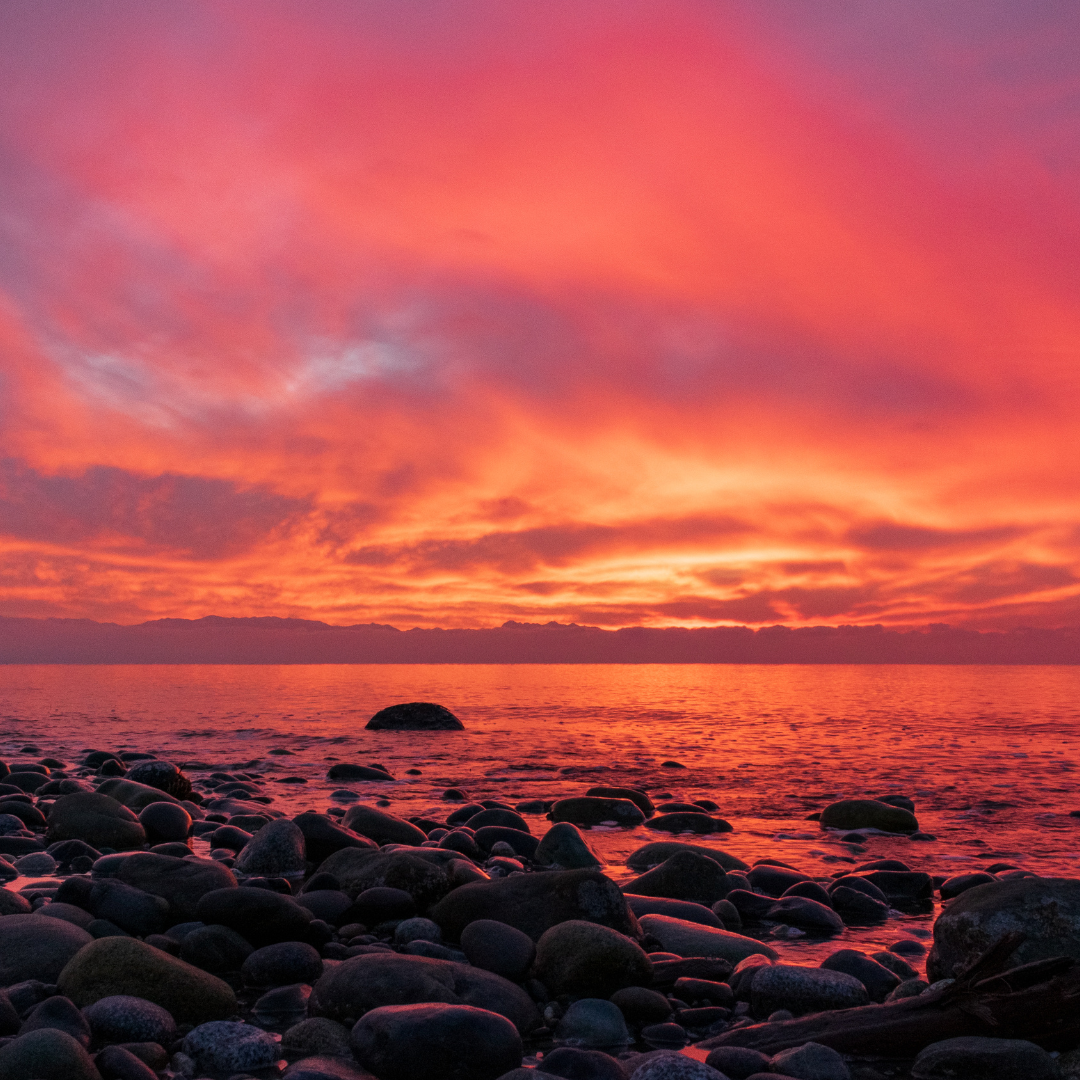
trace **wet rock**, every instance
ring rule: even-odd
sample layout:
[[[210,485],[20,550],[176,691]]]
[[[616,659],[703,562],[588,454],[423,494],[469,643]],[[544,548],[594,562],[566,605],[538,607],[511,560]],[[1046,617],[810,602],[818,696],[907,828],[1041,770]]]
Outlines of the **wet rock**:
[[[830,894],[834,909],[847,924],[870,924],[886,921],[890,909],[887,902],[879,901],[861,891],[846,887],[837,887]]]
[[[725,926],[711,908],[699,903],[652,896],[642,896],[628,892],[624,894],[629,905],[634,914],[639,917],[648,914],[659,914],[721,929]]]
[[[929,874],[913,871],[873,870],[859,876],[864,880],[877,887],[891,903],[932,899],[934,890],[933,882]]]
[[[572,1003],[566,1011],[555,1029],[554,1040],[556,1046],[619,1049],[623,1048],[631,1042],[624,1017],[618,1006],[609,1001],[595,998],[583,998]]]
[[[671,841],[655,841],[647,844],[633,852],[626,860],[627,867],[642,872],[662,863],[679,851],[692,851],[716,862],[726,871],[744,871],[749,869],[748,864],[737,857],[722,851],[700,845]]]
[[[180,858],[149,852],[138,852],[121,860],[116,870],[117,880],[168,901],[173,917],[179,921],[195,921],[198,901],[210,892],[236,887],[236,879],[230,870],[216,861],[208,859]]]
[[[281,941],[304,940],[311,920],[311,913],[290,898],[266,889],[246,887],[220,889],[204,894],[196,904],[196,918],[208,925],[215,924],[226,926],[240,933],[257,948]]]
[[[724,1075],[707,1064],[673,1051],[661,1051],[653,1054],[643,1055],[645,1060],[630,1069],[630,1080],[725,1080]]]
[[[530,833],[529,826],[523,817],[512,810],[501,808],[489,808],[477,813],[466,822],[467,826],[475,831],[488,827],[494,827],[512,829],[528,834]]]
[[[88,1022],[94,1038],[99,1043],[151,1042],[167,1046],[176,1039],[176,1025],[170,1013],[160,1006],[146,999],[129,995],[115,995],[97,1000],[83,1009],[83,1014]]]
[[[18,914],[30,914],[32,905],[20,894],[4,888],[0,888],[0,917]]]
[[[450,883],[446,869],[428,861],[418,853],[392,852],[369,852],[351,848],[342,850],[329,857],[321,866],[322,871],[332,873],[340,881],[342,890],[351,896],[357,896],[372,889],[383,887],[406,892],[411,896],[417,909],[424,910],[444,897],[450,890]],[[423,849],[428,852],[434,849]]]
[[[910,834],[918,831],[919,824],[914,814],[907,810],[878,800],[848,799],[831,804],[821,812],[820,827],[846,830],[861,829],[876,829],[887,833]]]
[[[923,1049],[916,1058],[912,1071],[913,1080],[1021,1080],[1056,1080],[1060,1075],[1052,1057],[1044,1049],[1029,1041],[973,1036],[950,1039],[931,1044]]]
[[[478,860],[482,858],[482,852],[472,833],[461,829],[455,829],[443,836],[439,842],[441,848],[458,852],[465,855],[471,859]]]
[[[71,1000],[63,996],[53,995],[35,1006],[25,1018],[20,1028],[20,1035],[37,1030],[46,1029],[54,1029],[63,1031],[74,1038],[82,1045],[88,1048],[91,1040],[91,1028],[83,1015]]]
[[[684,957],[720,957],[736,964],[751,954],[760,954],[771,959],[777,959],[776,951],[764,943],[726,931],[661,915],[646,915],[639,920],[643,931],[657,939],[665,950]]]
[[[756,1073],[765,1073],[769,1071],[771,1058],[759,1052],[748,1048],[724,1046],[712,1050],[706,1059],[706,1064],[724,1074],[732,1080],[744,1080]]]
[[[33,793],[45,785],[48,781],[48,777],[43,773],[35,771],[19,771],[10,774],[4,778],[4,784],[9,786],[18,788],[27,793]]]
[[[0,918],[0,986],[9,986],[32,978],[54,983],[67,963],[85,946],[93,940],[90,933],[66,921],[34,914],[12,914]]]
[[[767,914],[767,919],[819,933],[836,933],[844,930],[844,921],[832,908],[806,897],[789,895],[783,897],[772,906]]]
[[[157,933],[165,928],[171,907],[166,900],[114,879],[107,879],[94,883],[88,901],[88,909],[95,918],[108,920],[130,934],[141,936]]]
[[[26,877],[37,877],[50,875],[57,869],[57,863],[46,851],[41,851],[22,856],[16,859],[14,865],[18,873]]]
[[[347,1060],[338,1057],[326,1056],[309,1057],[295,1062],[286,1068],[282,1076],[286,1080],[377,1080],[372,1074],[354,1063],[349,1050]]]
[[[524,1034],[540,1023],[535,1004],[523,989],[497,975],[459,962],[382,952],[349,958],[325,972],[314,987],[312,1011],[349,1024],[372,1008],[416,1002],[437,1002],[469,1005],[499,1013],[511,1020]]]
[[[639,986],[629,986],[618,990],[610,996],[611,1002],[617,1006],[629,1022],[639,1027],[668,1021],[672,1014],[672,1007],[666,997],[654,990]]]
[[[211,1021],[198,1026],[183,1039],[183,1052],[195,1061],[201,1071],[228,1076],[236,1073],[262,1069],[275,1063],[280,1057],[279,1040],[273,1035],[252,1026],[234,1021]]]
[[[467,924],[479,919],[493,919],[518,928],[535,941],[548,929],[558,923],[576,919],[607,925],[635,939],[640,936],[640,928],[617,885],[597,870],[581,869],[530,874],[493,881],[467,884],[453,890],[430,911],[430,917],[439,924],[448,938],[457,940]]]
[[[632,940],[609,927],[579,920],[569,920],[546,930],[537,943],[535,967],[536,976],[553,995],[567,994],[578,996],[606,998],[624,986],[650,986],[653,976],[652,965],[642,949]]]
[[[583,796],[558,800],[553,806],[549,816],[554,823],[565,822],[586,827],[590,827],[609,822],[625,827],[633,827],[642,823],[646,820],[640,808],[630,799],[604,798]]]
[[[919,974],[909,963],[899,956],[886,950],[882,950],[870,954],[871,958],[894,973],[902,980],[916,978]]]
[[[318,1055],[351,1058],[351,1049],[349,1043],[349,1030],[341,1024],[324,1017],[313,1017],[301,1021],[287,1030],[282,1037],[282,1051],[295,1055]]]
[[[18,1037],[0,1047],[0,1077],[9,1080],[101,1080],[101,1076],[85,1048],[74,1038],[62,1031],[54,1029],[41,1029]]]
[[[751,985],[751,1002],[753,1014],[758,1017],[765,1017],[779,1009],[788,1009],[796,1016],[833,1009],[843,1009],[869,1004],[870,998],[864,985],[855,977],[838,971],[789,965],[777,964],[758,968]]]
[[[187,798],[192,792],[191,780],[170,762],[158,760],[142,761],[130,768],[125,777],[127,781],[158,789],[177,799]]]
[[[480,828],[475,833],[475,839],[480,848],[495,854],[495,845],[501,843],[510,847],[512,856],[517,857],[533,858],[539,846],[540,841],[530,834],[509,827],[488,825]]]
[[[367,723],[366,730],[409,731],[463,730],[464,726],[456,716],[442,705],[428,702],[414,702],[393,705],[378,711]]]
[[[709,905],[725,897],[732,890],[726,872],[713,860],[692,851],[680,851],[671,855],[667,860],[626,884],[625,891],[644,896],[663,897]]]
[[[235,1013],[237,1008],[235,996],[227,984],[171,955],[130,937],[109,937],[96,940],[85,946],[68,963],[57,980],[59,991],[81,1007],[89,1006],[100,999],[119,995],[141,997],[164,1008],[180,1023],[200,1023],[206,1020],[223,1018]]]
[[[298,983],[313,984],[322,975],[323,963],[317,950],[311,945],[301,942],[282,942],[258,949],[246,957],[240,969],[244,984],[251,987],[275,987]]]
[[[824,969],[843,972],[856,978],[865,986],[872,1002],[881,1003],[902,982],[899,976],[866,954],[854,949],[843,949],[832,954],[819,965]]]
[[[442,1080],[451,1076],[458,1080],[494,1080],[507,1071],[521,1066],[522,1044],[518,1030],[502,1016],[480,1008],[446,1004],[411,1004],[376,1008],[359,1020],[351,1032],[350,1041],[356,1059],[383,1080]]]
[[[347,848],[374,850],[377,846],[374,841],[345,826],[334,821],[328,815],[311,812],[306,812],[295,817],[293,821],[303,834],[306,856],[314,865],[319,865],[337,851]]]
[[[106,795],[137,813],[152,803],[162,801],[180,802],[179,800],[167,792],[154,786],[134,781],[125,776],[103,780],[97,787],[98,793]]]
[[[772,1071],[782,1075],[798,1078],[802,1080],[851,1080],[851,1074],[841,1054],[834,1049],[810,1041],[802,1046],[783,1050],[773,1057],[771,1065]]]
[[[179,955],[183,961],[201,970],[214,974],[223,974],[240,970],[247,957],[253,952],[253,947],[241,934],[227,926],[219,925],[201,926],[185,935],[180,944]]]
[[[813,900],[828,907],[833,906],[828,892],[822,885],[815,881],[802,881],[792,885],[782,894],[781,899],[791,896],[797,896]]]
[[[252,838],[237,856],[235,869],[241,873],[253,876],[280,877],[303,876],[306,863],[304,834],[295,823],[284,817],[267,823]]]
[[[6,800],[0,804],[0,810],[6,819],[14,818],[14,824],[4,830],[4,835],[11,835],[23,828],[38,832],[44,830],[47,825],[47,820],[40,810],[28,802],[23,802],[19,800]]]
[[[416,912],[416,903],[410,893],[402,889],[381,886],[367,889],[357,895],[356,899],[348,913],[350,919],[370,926],[374,926],[386,921],[412,918]]]
[[[927,960],[927,974],[931,981],[953,976],[1005,933],[1016,930],[1026,936],[1009,962],[1017,965],[1051,957],[1064,955],[1080,959],[1080,880],[1060,878],[1025,878],[980,885],[963,892],[941,913],[934,926],[934,944]]]
[[[542,1065],[544,1073],[567,1080],[626,1080],[626,1073],[619,1061],[603,1051],[566,1046],[560,1046],[544,1054]]]
[[[754,890],[779,899],[788,889],[797,884],[812,881],[809,876],[797,870],[768,863],[758,863],[746,875]]]
[[[117,851],[123,851],[141,848],[146,840],[145,831],[132,811],[106,795],[95,792],[63,796],[54,803],[49,813],[46,840],[50,844],[60,841],[74,839],[81,840],[95,848],[110,847]]]
[[[703,812],[675,812],[656,816],[646,821],[645,826],[650,829],[672,833],[691,833],[704,834],[732,831],[732,826],[725,820],[711,816]]]
[[[192,818],[184,807],[172,802],[156,802],[148,804],[140,813],[138,819],[145,831],[149,842],[154,843],[176,841],[181,842],[186,840],[192,830]]]
[[[940,887],[940,895],[942,900],[952,899],[968,889],[983,884],[992,883],[997,880],[993,875],[982,872],[972,872],[953,876],[945,880]]]
[[[331,766],[327,773],[327,779],[336,780],[363,781],[379,781],[386,782],[395,779],[385,768],[378,768],[357,763],[340,762]]]
[[[636,804],[647,819],[655,814],[655,806],[646,792],[630,788],[597,786],[589,789],[585,793],[587,797],[594,797],[624,800],[628,800]]]
[[[461,933],[461,948],[471,964],[515,982],[523,982],[531,968],[536,955],[536,946],[530,937],[521,931],[503,923],[487,919],[479,919],[467,925]]]
[[[420,845],[428,838],[423,831],[407,821],[373,807],[357,803],[346,812],[342,825],[379,844],[394,843]]]

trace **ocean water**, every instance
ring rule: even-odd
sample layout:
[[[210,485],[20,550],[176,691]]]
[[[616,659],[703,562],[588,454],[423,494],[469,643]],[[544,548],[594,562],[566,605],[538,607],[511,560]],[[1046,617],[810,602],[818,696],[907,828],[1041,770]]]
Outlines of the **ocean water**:
[[[283,811],[326,810],[333,790],[348,787],[365,803],[388,799],[390,813],[443,817],[453,806],[440,798],[447,787],[463,787],[473,798],[556,799],[602,784],[644,787],[655,800],[712,798],[734,832],[684,839],[722,849],[748,861],[770,856],[822,877],[876,858],[900,858],[914,869],[949,875],[1004,861],[1042,874],[1077,876],[1080,796],[1080,667],[651,665],[58,666],[0,666],[0,759],[51,757],[76,763],[86,749],[146,751],[187,767],[194,781],[209,768],[261,773],[265,791]],[[841,797],[909,795],[928,841],[871,835],[859,850],[806,818]],[[838,939],[780,941],[778,947],[809,963],[840,947],[881,948],[905,933],[924,934],[936,913],[899,914],[882,927],[849,929]],[[389,733],[364,730],[370,716],[385,705],[412,700],[440,701],[463,720],[465,732]],[[588,840],[606,861],[605,872],[621,883],[633,877],[624,860],[635,848],[668,835],[641,828],[589,830]],[[327,767],[337,761],[380,762],[397,778],[390,783],[326,781]],[[526,815],[534,834],[549,826],[542,815]]]

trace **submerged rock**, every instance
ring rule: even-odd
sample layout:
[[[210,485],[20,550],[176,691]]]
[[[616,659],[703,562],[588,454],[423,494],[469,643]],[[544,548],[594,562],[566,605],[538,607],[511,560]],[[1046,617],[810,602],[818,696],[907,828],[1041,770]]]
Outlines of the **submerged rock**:
[[[820,827],[848,830],[861,829],[876,829],[883,832],[910,834],[919,831],[919,824],[914,814],[903,808],[876,800],[862,799],[847,799],[829,805],[821,814]]]
[[[609,822],[625,827],[633,827],[645,822],[645,816],[639,807],[632,801],[627,799],[582,796],[562,799],[554,803],[549,816],[554,823],[567,822],[581,826],[590,827]]]
[[[366,730],[409,731],[464,730],[464,725],[456,716],[442,705],[428,702],[413,702],[393,705],[380,710],[367,722]]]

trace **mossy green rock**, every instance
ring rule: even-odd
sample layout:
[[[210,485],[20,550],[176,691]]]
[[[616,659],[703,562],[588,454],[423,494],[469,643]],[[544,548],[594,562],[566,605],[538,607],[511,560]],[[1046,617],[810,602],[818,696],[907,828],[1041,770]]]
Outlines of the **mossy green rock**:
[[[870,799],[847,799],[831,804],[821,813],[820,828],[853,829],[870,828],[892,833],[909,834],[919,831],[919,824],[914,814],[900,807]]]
[[[142,848],[146,841],[146,834],[133,811],[107,795],[96,792],[80,792],[59,798],[49,812],[46,839],[49,844],[70,839],[81,840],[95,848],[111,847],[117,851],[122,851]]]
[[[622,934],[608,927],[580,920],[570,920],[552,927],[540,937],[534,969],[537,977],[552,995],[569,994],[575,997],[591,997],[606,998],[616,991],[628,986],[649,986],[653,979],[652,963],[639,945]]]
[[[146,999],[166,1009],[180,1023],[198,1024],[227,1018],[237,1012],[237,1002],[232,989],[220,979],[135,938],[108,937],[96,940],[82,948],[63,969],[58,980],[59,992],[83,1008],[102,998],[118,995],[129,995]]]
[[[29,1032],[0,1047],[0,1080],[100,1080],[100,1074],[86,1049],[73,1037],[65,1032],[54,1028],[44,1028]]]

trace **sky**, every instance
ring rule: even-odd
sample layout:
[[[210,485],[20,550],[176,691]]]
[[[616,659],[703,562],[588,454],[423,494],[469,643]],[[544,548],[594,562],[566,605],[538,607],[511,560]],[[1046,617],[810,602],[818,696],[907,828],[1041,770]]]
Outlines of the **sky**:
[[[508,4],[503,0],[95,0],[5,0],[0,18],[0,615],[83,618],[129,623],[164,617],[279,616],[411,626],[482,627],[510,620],[620,626],[947,624],[983,629],[1080,626],[1080,5],[989,0],[561,0]]]

